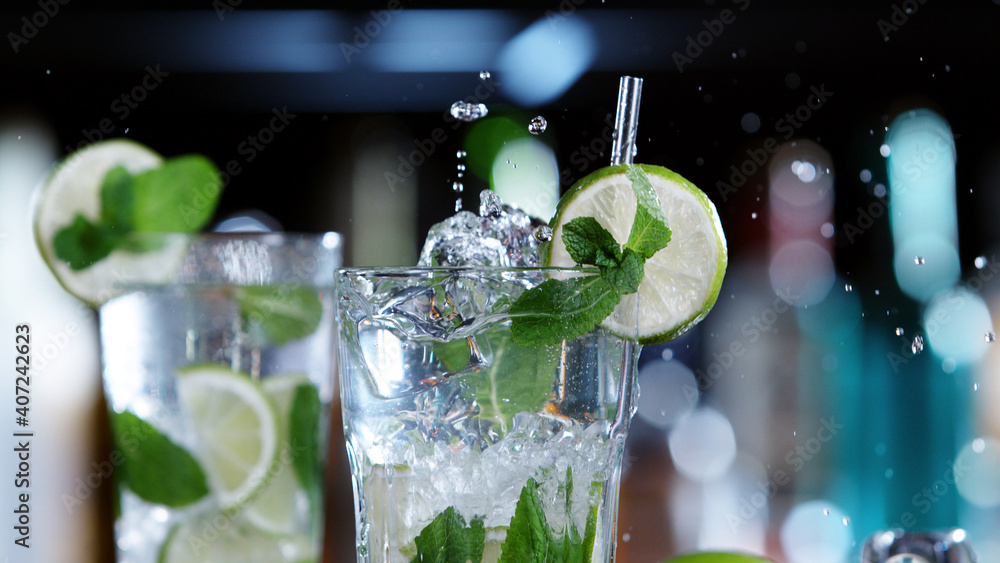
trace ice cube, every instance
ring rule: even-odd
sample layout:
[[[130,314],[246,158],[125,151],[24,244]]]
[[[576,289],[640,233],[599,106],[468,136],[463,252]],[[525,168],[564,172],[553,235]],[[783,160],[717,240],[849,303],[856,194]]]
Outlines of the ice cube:
[[[534,230],[545,223],[541,220],[534,218],[515,207],[501,203],[494,192],[485,189],[481,195],[483,215],[478,216],[468,211],[462,211],[430,228],[420,256],[419,266],[455,267],[478,266],[501,267],[531,267],[540,265],[538,250],[539,240],[534,235]]]

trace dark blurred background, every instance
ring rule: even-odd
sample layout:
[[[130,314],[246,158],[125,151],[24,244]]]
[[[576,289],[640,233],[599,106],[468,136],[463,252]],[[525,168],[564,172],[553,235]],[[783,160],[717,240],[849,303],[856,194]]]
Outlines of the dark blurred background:
[[[916,528],[965,527],[987,561],[1000,560],[1000,440],[1000,382],[993,348],[958,353],[934,338],[974,324],[985,310],[988,328],[974,327],[983,342],[991,342],[992,276],[1000,200],[1000,121],[992,77],[998,72],[1000,2],[699,0],[652,3],[582,0],[555,3],[479,2],[474,9],[454,2],[261,2],[229,0],[142,3],[43,0],[3,4],[0,53],[0,215],[0,253],[23,241],[27,195],[15,196],[14,178],[33,185],[48,164],[99,138],[130,137],[168,156],[203,152],[229,173],[217,220],[250,215],[283,230],[344,233],[346,265],[414,264],[427,227],[454,213],[456,197],[475,210],[480,189],[491,186],[517,204],[517,186],[532,187],[531,210],[546,217],[557,193],[608,162],[619,76],[644,78],[636,161],[669,166],[705,190],[718,207],[729,242],[730,270],[716,309],[699,329],[673,343],[644,350],[640,380],[645,396],[629,440],[621,500],[618,561],[649,562],[695,548],[729,548],[767,554],[779,561],[852,561],[866,535],[892,525]],[[939,213],[954,225],[955,264],[932,290],[903,291],[893,213],[887,132],[900,116],[924,119],[948,139],[949,149],[926,163],[954,162]],[[327,559],[353,560],[353,514],[342,444],[334,441]],[[98,504],[107,486],[90,500],[103,525],[78,526],[79,516],[53,500],[75,560],[108,560],[109,520]],[[472,123],[457,123],[447,112],[459,99],[487,105],[489,116]],[[927,324],[941,291],[961,291],[963,308],[946,311],[948,323]],[[544,116],[549,127],[538,137],[526,133],[529,119]],[[36,168],[11,173],[30,145]],[[91,368],[80,393],[92,398],[100,390]],[[533,164],[515,171],[503,160],[506,153]],[[94,455],[84,448],[71,461],[87,468]],[[928,338],[928,351],[916,350],[914,336]],[[52,447],[54,464],[67,451]]]

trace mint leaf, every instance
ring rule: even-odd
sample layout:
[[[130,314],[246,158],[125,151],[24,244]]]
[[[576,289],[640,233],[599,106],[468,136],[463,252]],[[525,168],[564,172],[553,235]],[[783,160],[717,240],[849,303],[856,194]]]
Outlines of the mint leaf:
[[[562,239],[571,257],[579,264],[588,264],[606,267],[615,267],[621,259],[621,249],[611,233],[606,230],[594,217],[579,217],[570,221],[564,225]]]
[[[249,327],[257,326],[261,327],[269,340],[275,344],[280,344],[307,336],[316,329],[322,316],[322,305],[317,290],[309,287],[273,286],[246,286],[237,288],[236,296],[242,316]]]
[[[603,276],[586,275],[565,280],[550,279],[524,293],[509,309],[512,318],[511,335],[514,342],[526,346],[557,344],[563,340],[573,338],[593,330],[594,326],[610,314],[620,299],[620,294]]]
[[[552,538],[552,532],[546,520],[537,492],[538,484],[533,478],[529,478],[527,484],[523,487],[502,548],[502,553],[498,563],[526,563],[531,562],[546,563]]]
[[[166,160],[159,168],[146,171],[133,178],[134,204],[132,219],[134,229],[138,231],[157,232],[195,232],[202,228],[212,216],[221,194],[222,187],[219,171],[211,161],[201,155],[187,155]]]
[[[626,248],[623,253],[620,264],[616,267],[610,268],[601,268],[601,275],[609,284],[613,288],[620,294],[628,294],[636,292],[642,280],[644,273],[644,266],[643,259],[634,251],[630,248]]]
[[[175,444],[151,425],[130,412],[116,413],[112,410],[110,420],[115,447],[123,456],[123,480],[127,487],[142,499],[154,503],[174,507],[184,506],[193,503],[208,493],[207,481],[204,473],[197,461],[187,450]]]
[[[114,249],[117,244],[117,237],[107,228],[102,225],[92,223],[81,214],[77,214],[71,224],[58,231],[53,238],[52,245],[56,257],[66,262],[72,270],[82,270],[109,255]]]
[[[411,563],[465,563],[469,562],[481,563],[485,542],[484,517],[476,517],[466,526],[465,519],[452,507],[448,507],[421,531],[415,540],[417,555],[411,559]]]
[[[318,522],[322,509],[322,482],[319,437],[321,433],[320,425],[321,405],[318,389],[312,384],[304,383],[296,387],[290,407],[288,433],[289,447],[292,453],[292,467],[308,498],[314,522]]]
[[[476,336],[484,353],[490,357],[489,367],[479,372],[465,375],[461,381],[470,390],[480,408],[479,418],[498,422],[502,436],[511,428],[514,415],[519,412],[539,412],[551,396],[555,374],[561,350],[561,346],[522,346],[513,341],[507,329],[499,327]],[[468,347],[465,346],[465,356],[468,363]]]
[[[132,209],[133,205],[132,176],[123,166],[117,166],[108,171],[102,183],[100,191],[100,221],[102,225],[117,230],[119,235],[123,235],[132,230]]]
[[[634,250],[644,259],[648,259],[670,242],[671,234],[661,204],[648,178],[638,165],[629,165],[626,171],[626,176],[631,180],[633,189],[637,199],[637,207],[636,216],[631,228],[630,234],[625,246]]]

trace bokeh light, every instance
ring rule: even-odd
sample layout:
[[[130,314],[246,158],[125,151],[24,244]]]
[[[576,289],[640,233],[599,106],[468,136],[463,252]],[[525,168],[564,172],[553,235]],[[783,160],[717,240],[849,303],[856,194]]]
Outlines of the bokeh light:
[[[959,363],[969,362],[979,360],[988,350],[990,342],[985,335],[992,332],[992,322],[987,304],[979,295],[966,289],[956,288],[939,293],[929,303],[924,313],[922,323],[932,350],[941,358],[949,358]]]
[[[562,95],[591,66],[596,50],[595,38],[592,31],[583,18],[563,18],[557,26],[544,19],[535,22],[508,42],[499,55],[498,64],[505,93],[522,106],[536,106],[550,102]]]
[[[711,408],[703,407],[695,410],[677,422],[668,438],[671,456],[678,471],[687,478],[700,482],[709,482],[719,478],[727,472],[736,455],[736,444],[734,431],[728,419],[721,413]]]
[[[796,505],[791,511],[781,527],[781,541],[788,563],[842,563],[847,560],[847,555],[853,543],[852,532],[848,517],[837,505],[825,500],[813,500]]]
[[[978,438],[963,447],[955,460],[953,471],[957,488],[962,497],[972,504],[980,507],[989,508],[1000,505],[1000,441],[993,438]]]
[[[668,428],[693,409],[698,402],[699,394],[696,378],[690,368],[676,360],[653,360],[642,366],[638,374],[638,379],[641,390],[637,407],[637,415],[651,425],[664,429]]]

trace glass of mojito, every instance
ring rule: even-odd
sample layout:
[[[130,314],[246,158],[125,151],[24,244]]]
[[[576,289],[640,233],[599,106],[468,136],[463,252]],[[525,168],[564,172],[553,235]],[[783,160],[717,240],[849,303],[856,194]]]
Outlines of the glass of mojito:
[[[611,561],[614,557],[619,478],[625,437],[635,397],[628,384],[637,347],[629,340],[597,326],[577,337],[536,345],[519,343],[516,303],[521,296],[552,278],[584,283],[599,276],[579,269],[466,267],[458,268],[376,268],[340,270],[337,275],[340,371],[344,421],[356,499],[358,561]]]
[[[335,233],[315,235],[267,234],[171,234],[135,233],[120,245],[148,259],[111,265],[117,281],[108,289],[113,295],[99,309],[104,384],[114,445],[111,457],[117,487],[115,537],[120,562],[320,561],[323,524],[323,480],[333,383],[333,278],[340,261],[340,239]]]

